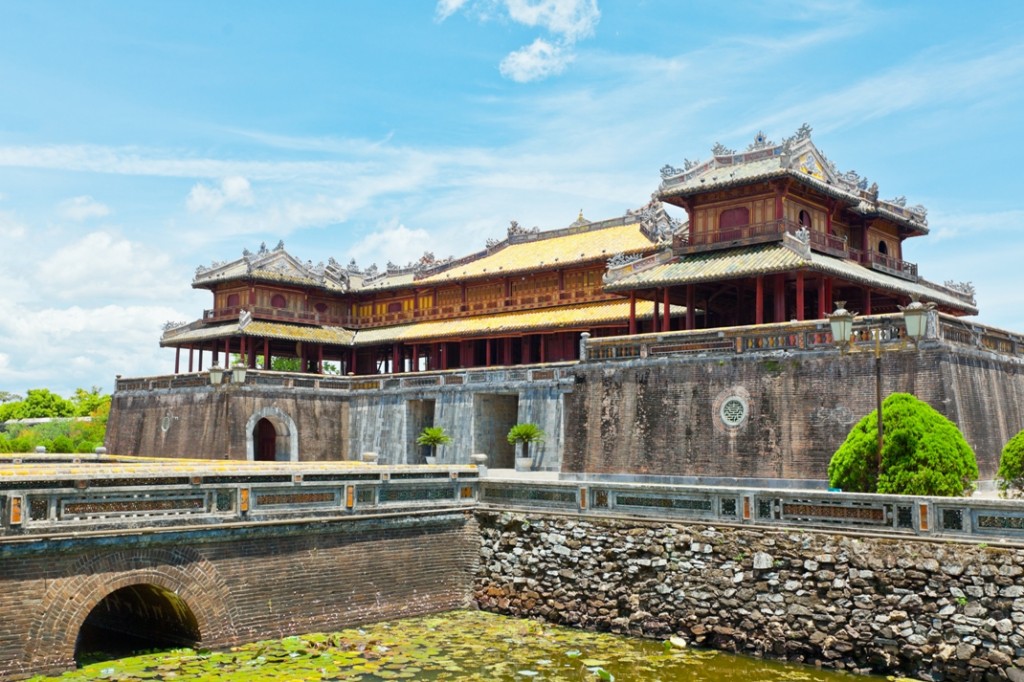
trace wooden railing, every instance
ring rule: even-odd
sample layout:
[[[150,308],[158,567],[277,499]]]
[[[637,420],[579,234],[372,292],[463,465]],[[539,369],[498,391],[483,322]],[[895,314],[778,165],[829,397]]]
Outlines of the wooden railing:
[[[774,220],[767,222],[713,230],[701,233],[690,233],[687,242],[676,245],[682,253],[694,253],[781,240],[784,234],[796,235],[803,227],[789,220]],[[918,268],[916,264],[904,261],[876,251],[865,251],[851,247],[846,239],[809,230],[810,247],[814,250],[855,261],[891,275],[914,281],[918,280]]]

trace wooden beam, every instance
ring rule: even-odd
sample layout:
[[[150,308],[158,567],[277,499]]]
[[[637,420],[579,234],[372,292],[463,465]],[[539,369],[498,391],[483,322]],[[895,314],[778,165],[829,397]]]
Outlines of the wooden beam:
[[[755,307],[755,324],[764,324],[764,279],[762,275],[757,275],[756,280]]]

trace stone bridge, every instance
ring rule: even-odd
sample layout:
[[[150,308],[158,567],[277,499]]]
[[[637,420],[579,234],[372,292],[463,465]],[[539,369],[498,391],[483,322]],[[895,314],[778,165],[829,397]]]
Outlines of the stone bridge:
[[[354,624],[469,606],[479,541],[471,510],[479,493],[476,467],[389,467],[331,464],[220,465],[209,462],[155,462],[142,459],[112,458],[0,464],[2,524],[0,535],[0,680],[68,670],[84,653],[113,647],[196,646],[215,648],[302,632],[329,631]]]

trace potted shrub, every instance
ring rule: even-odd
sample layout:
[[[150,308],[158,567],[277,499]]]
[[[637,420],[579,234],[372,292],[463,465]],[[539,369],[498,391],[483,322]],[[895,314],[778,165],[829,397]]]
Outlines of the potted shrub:
[[[420,433],[416,440],[416,444],[429,446],[431,454],[425,458],[428,464],[436,464],[436,449],[438,445],[444,445],[452,442],[452,437],[447,433],[443,427],[427,426]]]
[[[529,444],[543,442],[546,434],[534,423],[519,423],[512,427],[507,436],[507,441],[515,447],[515,456],[516,460],[515,469],[519,471],[530,471],[533,467],[533,461]]]

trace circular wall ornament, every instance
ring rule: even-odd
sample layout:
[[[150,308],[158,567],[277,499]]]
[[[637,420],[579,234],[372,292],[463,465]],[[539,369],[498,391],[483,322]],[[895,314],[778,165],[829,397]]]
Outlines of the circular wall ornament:
[[[736,428],[742,425],[746,419],[748,410],[746,401],[741,397],[733,395],[722,402],[719,412],[720,417],[724,425],[729,428]]]

